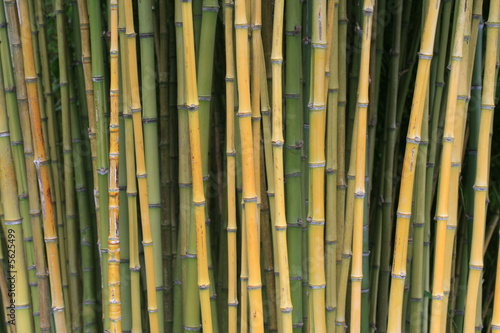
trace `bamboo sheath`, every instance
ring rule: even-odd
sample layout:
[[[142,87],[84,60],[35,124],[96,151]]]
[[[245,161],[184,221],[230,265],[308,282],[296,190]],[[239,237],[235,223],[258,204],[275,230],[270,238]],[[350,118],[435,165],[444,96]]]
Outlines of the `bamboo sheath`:
[[[486,214],[489,170],[488,171],[490,132],[495,102],[494,98],[495,80],[495,65],[497,53],[498,39],[498,30],[500,18],[500,2],[495,0],[490,2],[490,8],[488,20],[486,24],[487,31],[485,64],[484,62],[483,90],[481,102],[481,115],[479,129],[479,133],[477,157],[478,162],[474,186],[474,207],[472,239],[469,266],[469,276],[467,288],[467,294],[465,310],[464,331],[473,330],[475,326],[475,317],[482,274],[483,266],[483,259],[484,235]],[[497,316],[494,316],[494,327],[498,321]]]
[[[411,216],[411,205],[413,194],[413,184],[415,173],[414,165],[418,156],[418,147],[421,135],[420,133],[423,115],[425,98],[427,93],[427,86],[429,78],[430,65],[433,47],[440,1],[430,0],[428,7],[428,11],[425,19],[421,49],[419,55],[419,64],[417,70],[417,77],[410,118],[410,125],[408,130],[404,161],[403,166],[401,188],[397,211],[396,232],[396,237],[394,247],[394,256],[392,272],[392,281],[390,293],[388,327],[388,332],[397,332],[401,331],[402,319],[402,300],[404,286],[404,282],[406,275],[406,264],[409,224],[409,220]]]

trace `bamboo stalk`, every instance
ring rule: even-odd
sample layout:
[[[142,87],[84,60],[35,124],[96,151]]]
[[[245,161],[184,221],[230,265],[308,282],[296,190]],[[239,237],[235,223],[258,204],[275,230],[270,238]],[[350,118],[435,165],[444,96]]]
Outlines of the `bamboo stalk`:
[[[256,227],[257,216],[257,196],[255,186],[256,182],[253,167],[254,156],[252,147],[253,143],[253,137],[251,129],[251,121],[250,117],[252,113],[250,98],[248,46],[248,25],[246,15],[245,0],[237,0],[235,3],[235,15],[237,71],[239,106],[239,110],[237,115],[239,120],[242,156],[243,188],[243,196],[245,219],[248,259],[248,270],[249,274],[248,283],[248,290],[250,309],[250,326],[253,332],[263,332],[262,288],[260,268],[260,261],[258,237],[258,227]]]
[[[122,83],[121,90],[124,125],[125,142],[126,186],[128,223],[129,247],[129,261],[131,313],[131,331],[135,333],[142,332],[141,298],[140,281],[140,276],[141,268],[139,258],[139,240],[138,219],[137,196],[137,187],[135,158],[134,135],[133,121],[130,109],[130,99],[129,76],[127,68],[128,64],[128,57],[127,42],[125,34],[125,19],[124,4],[123,0],[119,0],[119,38],[121,54],[120,60],[122,69],[121,73]],[[123,216],[123,209],[120,215]],[[122,326],[126,322],[123,320]]]
[[[351,277],[352,282],[351,303],[351,323],[350,328],[352,332],[361,332],[361,287],[363,276],[362,257],[363,259],[363,231],[364,209],[365,192],[366,156],[367,113],[368,112],[369,64],[370,48],[371,44],[372,18],[374,7],[373,1],[365,1],[363,11],[364,18],[363,27],[361,62],[360,74],[358,92],[358,113],[357,132],[356,169],[354,197],[353,250],[353,255]]]
[[[108,257],[108,294],[109,300],[108,307],[110,323],[110,332],[122,332],[122,326],[121,295],[120,285],[121,281],[120,276],[120,250],[119,217],[120,212],[118,167],[119,159],[119,120],[118,116],[119,100],[119,57],[118,34],[118,0],[110,0],[110,32],[111,37],[110,50],[110,63],[111,67],[110,80],[110,119],[109,130],[110,134],[109,163],[110,167],[108,196],[109,204]]]
[[[236,200],[236,183],[235,156],[236,154],[234,144],[234,112],[235,90],[234,55],[233,28],[232,24],[234,8],[234,3],[230,0],[225,0],[224,7],[224,12],[226,60],[226,141],[227,177],[227,210],[228,266],[227,272],[228,276],[228,333],[237,333],[238,319],[237,277],[237,245]]]
[[[276,233],[276,246],[280,249],[278,258],[280,294],[279,298],[280,302],[279,330],[283,332],[292,332],[292,306],[290,292],[289,267],[288,258],[288,249],[286,237],[286,221],[285,198],[283,156],[283,145],[284,145],[282,117],[282,71],[283,57],[282,46],[284,19],[284,1],[276,1],[275,6],[273,28],[273,43],[271,57],[272,71],[273,81],[272,79],[273,119],[272,138],[274,166],[275,204],[275,217],[273,220]]]
[[[26,99],[22,102],[16,100],[16,84],[14,80],[7,28],[4,7],[0,11],[0,23],[2,27],[0,31],[0,49],[5,98],[11,136],[11,141],[14,158],[14,163],[17,170],[16,174],[21,212],[25,221],[29,221],[31,231],[26,230],[28,222],[23,224],[25,236],[28,241],[31,233],[34,247],[34,262],[29,263],[30,285],[31,289],[36,330],[50,328],[49,317],[49,310],[47,301],[49,297],[48,282],[48,275],[45,262],[45,253],[43,247],[42,231],[40,218],[41,214],[35,167],[33,161],[33,147]],[[25,95],[25,87],[20,87],[20,96]],[[32,279],[31,274],[35,275],[36,281]],[[30,242],[26,242],[28,252]],[[24,85],[24,81],[20,77],[20,82]],[[22,115],[19,111],[24,111]],[[24,206],[28,203],[28,207]],[[30,260],[28,255],[27,260]]]
[[[456,131],[455,126],[457,98],[460,69],[462,65],[464,28],[466,23],[466,14],[467,6],[465,1],[461,1],[457,8],[458,12],[457,24],[454,36],[455,43],[453,47],[451,62],[450,82],[447,99],[447,106],[445,120],[445,126],[443,136],[443,144],[440,168],[440,173],[436,213],[437,226],[436,227],[436,245],[434,265],[434,273],[432,293],[433,293],[432,303],[431,326],[431,332],[437,332],[442,330],[441,320],[445,320],[446,310],[444,307],[444,292],[445,268],[444,270],[446,248],[453,248],[453,243],[449,244],[446,243],[446,229],[449,218],[450,182],[452,161],[452,150]]]
[[[54,219],[54,214],[50,184],[49,166],[48,168],[41,123],[41,117],[36,83],[37,81],[34,63],[30,61],[34,55],[28,10],[26,1],[20,1],[19,4],[21,39],[23,46],[23,59],[25,66],[25,76],[31,120],[31,128],[35,140],[34,158],[36,167],[38,172],[44,227],[44,235],[47,253],[47,257],[52,258],[59,258],[58,237],[56,230],[56,223]],[[48,264],[55,324],[58,332],[66,332],[67,326],[65,316],[65,309],[63,295],[61,275],[61,268],[59,260],[49,260]]]
[[[302,266],[302,229],[304,225],[304,198],[302,187],[304,176],[301,169],[304,141],[302,125],[302,91],[301,74],[302,59],[301,20],[302,6],[300,1],[294,1],[285,5],[285,41],[286,45],[285,52],[285,129],[285,146],[284,155],[285,161],[284,166],[286,209],[288,243],[294,245],[288,247],[290,278],[291,301],[293,305],[292,317],[294,332],[302,332],[303,321],[302,298],[302,281],[303,277]]]
[[[420,134],[428,82],[435,34],[440,1],[431,0],[429,3],[424,25],[419,61],[415,91],[412,106],[403,166],[401,187],[397,213],[396,232],[396,237],[394,247],[394,261],[392,271],[392,281],[390,293],[388,331],[393,332],[401,331],[402,319],[402,305],[404,290],[404,283],[406,275],[406,262],[409,226],[409,219],[411,216],[411,205],[413,194],[413,184],[415,173],[414,165],[418,156],[418,146],[420,142]]]
[[[199,105],[197,96],[198,90],[197,85],[195,59],[194,36],[192,12],[192,2],[182,2],[182,9],[183,33],[186,86],[186,105],[188,113],[190,149],[191,153],[191,167],[193,187],[193,209],[196,231],[196,252],[198,275],[198,284],[202,318],[202,326],[204,331],[209,332],[213,331],[210,297],[210,282],[208,268],[208,259],[206,239],[205,220],[205,196],[203,186],[202,162],[200,136],[200,128],[198,112]]]
[[[157,103],[155,67],[154,38],[155,34],[153,24],[153,2],[151,0],[141,1],[138,6],[139,18],[139,28],[141,67],[141,85],[143,116],[142,119],[144,136],[149,212],[151,224],[151,230],[153,237],[153,245],[156,287],[159,325],[160,332],[164,330],[164,310],[163,301],[158,301],[163,299],[163,278],[161,223],[160,165],[159,161],[158,142],[158,120]]]
[[[482,253],[484,245],[484,235],[487,201],[488,185],[489,147],[490,137],[489,135],[492,124],[494,106],[495,72],[495,66],[498,43],[498,27],[500,19],[500,2],[495,0],[490,2],[490,8],[487,26],[486,54],[485,58],[483,82],[483,90],[481,104],[481,113],[478,142],[476,179],[474,185],[475,196],[474,197],[474,219],[469,267],[469,274],[465,312],[464,331],[472,330],[475,325],[475,311],[477,306],[483,265],[483,258]]]
[[[0,152],[3,157],[0,161],[0,192],[2,193],[3,213],[4,216],[2,225],[4,232],[7,252],[6,259],[7,275],[6,279],[8,288],[8,300],[4,305],[4,311],[9,313],[10,324],[14,325],[17,331],[22,332],[34,331],[32,312],[30,304],[30,293],[27,268],[25,257],[25,250],[22,242],[24,241],[23,237],[22,218],[19,207],[19,203],[17,193],[16,174],[11,147],[11,142],[6,109],[3,78],[0,78]],[[11,311],[12,307],[15,311]]]

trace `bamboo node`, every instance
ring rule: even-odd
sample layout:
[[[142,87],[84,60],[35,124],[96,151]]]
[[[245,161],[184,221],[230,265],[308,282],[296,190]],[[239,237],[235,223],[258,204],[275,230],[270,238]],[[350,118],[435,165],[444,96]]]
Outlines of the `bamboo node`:
[[[405,213],[397,212],[396,215],[397,218],[401,218],[410,219],[412,214],[410,213]]]
[[[401,274],[393,273],[391,273],[391,277],[394,279],[404,279],[406,278],[406,274],[403,272],[399,273]]]
[[[9,220],[5,219],[4,222],[5,225],[18,225],[22,223],[22,218],[14,220]]]
[[[488,28],[496,28],[500,27],[500,22],[485,22],[485,24],[487,27]]]
[[[248,29],[249,25],[247,24],[234,24],[234,28],[237,29]]]
[[[488,191],[488,186],[478,186],[474,185],[473,188],[474,191]]]
[[[469,268],[473,270],[477,270],[480,271],[484,268],[483,267],[482,265],[471,265],[473,264],[469,265]]]
[[[201,326],[197,327],[195,327],[183,326],[183,329],[187,331],[199,331],[201,330]]]
[[[3,131],[5,132],[0,132],[0,137],[10,137],[10,132],[8,131]]]
[[[257,290],[262,289],[262,285],[258,284],[260,285],[249,285],[247,286],[247,290]]]
[[[433,293],[432,298],[434,300],[440,301],[444,299],[444,296],[442,295],[434,295]]]
[[[243,197],[243,202],[246,203],[258,202],[257,201],[258,198],[255,196],[256,197],[244,198]]]
[[[326,284],[315,285],[309,284],[308,283],[308,287],[311,289],[324,289],[326,288]]]

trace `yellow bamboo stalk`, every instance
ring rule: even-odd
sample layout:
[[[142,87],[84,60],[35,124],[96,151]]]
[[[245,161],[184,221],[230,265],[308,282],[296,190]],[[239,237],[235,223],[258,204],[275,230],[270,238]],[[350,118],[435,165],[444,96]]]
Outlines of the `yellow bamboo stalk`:
[[[467,0],[461,0],[457,8],[459,10],[451,59],[451,73],[450,73],[447,104],[443,137],[443,146],[441,156],[439,184],[437,197],[436,220],[436,245],[434,261],[434,270],[432,296],[431,332],[441,332],[441,320],[446,316],[446,310],[444,307],[445,252],[447,247],[453,248],[453,243],[446,244],[446,228],[449,217],[449,199],[452,152],[456,129],[455,127],[456,111],[458,91],[458,84],[460,80],[460,70],[462,65],[463,49],[463,40],[467,7]]]
[[[250,92],[248,25],[245,0],[235,0],[235,7],[236,50],[237,60],[237,71],[239,106],[238,116],[239,120],[241,142],[242,158],[243,186],[243,196],[245,216],[247,250],[248,256],[248,293],[250,309],[250,327],[253,332],[263,332],[263,315],[261,273],[260,270],[260,252],[258,218],[258,214],[255,172],[254,167],[253,136],[252,132],[251,117],[252,113],[251,109]]]
[[[109,157],[110,163],[109,186],[108,192],[109,202],[108,254],[108,285],[110,332],[121,332],[122,328],[121,317],[120,264],[120,247],[119,228],[118,224],[119,218],[119,182],[118,173],[119,151],[119,121],[118,117],[119,109],[119,57],[118,34],[118,0],[110,0],[110,35],[111,39],[110,46],[110,65],[111,69],[110,78],[110,123],[109,127],[110,135],[110,140]]]
[[[259,206],[261,201],[260,194],[261,193],[260,186],[260,167],[261,163],[260,159],[261,155],[261,114],[260,109],[261,97],[261,82],[260,78],[261,72],[261,67],[262,37],[261,32],[262,25],[261,0],[252,0],[248,1],[251,5],[251,49],[251,98],[253,145],[254,167],[256,187],[256,192],[258,200],[258,204]],[[259,215],[261,210],[257,210]],[[258,221],[260,221],[260,217],[258,217]]]
[[[449,195],[448,218],[446,225],[445,258],[444,270],[443,291],[444,296],[442,309],[448,309],[449,298],[451,289],[451,278],[453,263],[453,253],[456,246],[455,241],[458,222],[459,184],[463,151],[468,100],[470,97],[471,76],[473,65],[471,62],[471,53],[475,53],[471,47],[471,30],[472,6],[467,6],[465,16],[463,44],[463,57],[460,68],[460,80],[458,86],[458,92],[456,104],[455,130],[454,139],[451,156],[451,162]],[[446,331],[447,315],[447,311],[442,311],[440,332]]]
[[[309,107],[310,116],[309,157],[309,174],[311,185],[311,189],[309,193],[311,213],[309,220],[308,231],[309,235],[308,240],[308,281],[310,290],[311,306],[309,310],[309,319],[312,323],[314,331],[321,332],[326,332],[326,317],[325,294],[326,280],[324,264],[325,260],[324,256],[325,194],[324,186],[325,182],[325,128],[326,104],[325,85],[326,37],[326,15],[327,9],[325,0],[315,0],[312,6],[312,17],[315,18],[312,28],[312,64],[311,86],[312,92]]]
[[[280,311],[278,323],[279,332],[292,333],[292,305],[290,291],[290,287],[288,257],[288,248],[286,236],[287,225],[286,220],[284,179],[283,151],[284,141],[283,135],[282,106],[283,91],[282,90],[282,77],[283,55],[282,49],[283,41],[284,13],[284,0],[275,1],[273,29],[271,61],[272,67],[272,103],[273,107],[272,138],[274,167],[275,209],[273,222],[276,235],[276,242],[275,246],[279,249],[278,259],[279,273],[279,289]]]
[[[406,274],[406,269],[408,238],[412,208],[413,188],[418,151],[421,135],[422,121],[427,93],[432,55],[439,10],[440,0],[429,0],[425,19],[415,86],[406,144],[397,214],[396,229],[396,236],[394,246],[394,253],[389,304],[388,332],[401,332],[404,289]]]
[[[147,178],[145,162],[144,141],[142,123],[142,111],[141,107],[137,65],[136,36],[134,28],[133,6],[131,0],[125,0],[124,5],[127,43],[128,73],[130,100],[130,110],[132,114],[136,160],[137,176],[137,180],[139,191],[139,203],[141,214],[142,231],[144,252],[145,256],[146,280],[148,311],[150,327],[151,331],[157,332],[161,325],[159,321],[156,291],[153,243],[149,213],[148,197]]]
[[[492,124],[495,105],[495,95],[496,73],[495,69],[498,49],[498,42],[500,19],[500,0],[491,0],[487,25],[486,52],[483,81],[483,88],[481,104],[481,113],[477,157],[477,167],[474,188],[475,193],[474,202],[473,227],[471,249],[471,254],[469,264],[469,275],[465,311],[464,328],[464,332],[473,332],[475,325],[476,311],[483,270],[483,252],[488,189],[489,167],[490,153],[489,149],[490,141],[490,132]],[[499,323],[498,306],[497,302],[495,299],[494,309],[494,313],[492,321],[492,328],[497,328]]]
[[[234,90],[235,86],[233,28],[232,23],[233,19],[234,3],[232,0],[225,0],[224,16],[225,30],[226,79],[226,145],[227,167],[227,216],[228,262],[228,333],[237,333],[238,315],[237,278],[237,248],[236,199],[236,182],[235,157],[236,153],[234,145]]]
[[[361,291],[363,275],[362,259],[363,255],[363,231],[365,188],[365,181],[367,117],[369,102],[369,86],[371,35],[373,18],[374,6],[373,0],[365,0],[363,11],[364,19],[363,26],[361,60],[361,64],[358,91],[358,99],[357,112],[359,113],[357,126],[356,167],[354,198],[353,253],[351,277],[352,284],[351,299],[351,321],[350,328],[351,332],[361,332]]]
[[[45,243],[48,258],[55,258],[48,261],[49,274],[51,289],[51,295],[53,312],[56,330],[59,332],[67,332],[67,327],[63,295],[61,273],[61,268],[59,260],[58,238],[56,222],[54,216],[54,208],[52,202],[52,196],[50,182],[50,171],[47,162],[47,158],[42,130],[42,125],[37,87],[37,77],[35,68],[35,64],[32,60],[34,55],[27,0],[20,0],[18,5],[21,35],[21,40],[23,47],[23,60],[25,67],[25,80],[27,89],[32,131],[35,143],[34,147],[35,159],[35,163],[38,174],[43,218]]]
[[[194,213],[196,228],[196,241],[198,273],[198,284],[202,316],[202,326],[204,332],[213,332],[210,298],[210,282],[208,268],[208,261],[206,240],[205,215],[205,197],[203,185],[203,176],[201,162],[201,150],[198,109],[199,105],[197,91],[194,38],[192,7],[192,1],[182,2],[183,37],[184,45],[185,75],[186,83],[186,102],[188,111],[189,131],[191,158],[191,165],[193,189],[193,197]]]

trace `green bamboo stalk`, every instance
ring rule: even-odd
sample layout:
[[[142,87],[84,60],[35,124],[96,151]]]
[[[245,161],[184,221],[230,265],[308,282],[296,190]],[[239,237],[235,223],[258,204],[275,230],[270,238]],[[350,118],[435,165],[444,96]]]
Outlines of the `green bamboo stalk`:
[[[63,0],[58,0],[55,4],[55,9],[57,25],[57,35],[59,74],[59,81],[61,97],[62,134],[63,146],[64,178],[65,212],[66,216],[65,223],[65,228],[67,244],[63,245],[67,247],[69,263],[68,271],[69,275],[69,286],[71,313],[71,324],[72,330],[80,329],[82,325],[81,310],[81,301],[79,291],[79,275],[77,266],[76,225],[76,212],[74,192],[75,192],[74,176],[73,161],[72,157],[73,153],[71,130],[70,99],[69,84],[68,63],[66,50],[67,42]]]
[[[160,170],[160,191],[161,213],[161,228],[163,270],[162,274],[164,283],[163,299],[164,319],[167,331],[171,332],[173,321],[173,298],[172,294],[173,290],[173,258],[172,229],[171,212],[173,208],[171,205],[172,201],[170,197],[173,196],[171,173],[172,166],[169,159],[170,145],[175,144],[169,140],[170,132],[169,123],[173,118],[169,113],[169,76],[168,59],[170,50],[169,39],[169,26],[173,21],[173,10],[169,7],[171,3],[165,0],[161,0],[158,5],[159,11],[159,28],[158,73],[159,97],[158,102],[159,106],[160,132],[159,144],[160,156],[160,162],[163,167]]]
[[[104,326],[105,330],[109,329],[108,298],[108,289],[103,287],[108,278],[107,273],[108,272],[106,263],[108,259],[107,246],[107,233],[108,210],[103,208],[108,206],[108,199],[105,194],[108,188],[108,178],[109,166],[108,153],[109,147],[107,131],[108,126],[106,117],[107,107],[106,101],[102,36],[101,10],[99,1],[88,0],[88,11],[90,27],[90,35],[92,75],[92,80],[94,92],[94,106],[96,129],[97,157],[96,164],[98,185],[96,195],[96,209],[99,215],[98,241],[101,261],[101,277],[102,299]]]
[[[164,291],[163,288],[163,268],[161,244],[162,244],[161,231],[161,204],[159,156],[158,147],[158,119],[155,74],[154,44],[153,17],[153,5],[151,0],[140,1],[138,8],[139,14],[139,31],[141,63],[141,84],[143,116],[142,120],[143,124],[145,150],[148,191],[148,196],[149,212],[153,237],[153,245],[157,299],[162,300]],[[163,331],[164,323],[164,310],[163,301],[158,302],[158,312],[160,327],[160,331]]]
[[[199,46],[204,55],[197,58],[197,73],[199,108],[200,124],[211,124],[210,114],[210,110],[212,95],[212,87],[213,77],[214,59],[215,37],[217,16],[219,8],[218,2],[214,0],[204,0],[202,5],[201,28]],[[213,325],[214,330],[218,331],[217,316],[217,298],[212,259],[211,232],[210,216],[207,204],[206,208],[207,248],[208,263],[209,267],[211,308]],[[208,159],[209,155],[210,131],[211,126],[205,125],[200,127],[202,168],[205,196],[209,201],[209,163]]]
[[[35,201],[38,197],[36,174],[32,157],[33,149],[28,117],[20,118],[16,97],[16,92],[12,67],[7,27],[4,11],[3,7],[0,11],[0,22],[3,22],[0,32],[0,49],[5,99],[8,117],[14,166],[16,170],[16,181],[18,186],[19,208],[24,221],[23,228],[27,257],[28,275],[31,292],[35,328],[38,331],[47,325],[49,313],[46,305],[39,306],[39,300],[44,301],[48,296],[47,273],[36,276],[41,271],[36,269],[36,264],[42,265],[41,261],[44,257],[40,220],[39,207],[37,210]],[[22,131],[21,124],[26,131]],[[37,252],[33,252],[36,246]],[[31,209],[34,214],[30,214]]]
[[[389,73],[389,93],[387,103],[388,114],[386,120],[387,143],[385,148],[383,177],[382,204],[382,229],[381,252],[380,292],[378,293],[377,318],[377,328],[383,332],[386,331],[386,320],[389,310],[388,306],[389,298],[389,284],[391,268],[391,252],[392,248],[391,239],[393,230],[394,212],[394,203],[393,196],[395,172],[394,157],[396,146],[397,113],[399,84],[401,33],[401,26],[403,10],[396,11],[391,50],[391,63]],[[398,0],[396,8],[404,6],[403,2]]]
[[[2,198],[4,218],[2,224],[4,231],[7,253],[6,257],[7,269],[7,276],[9,295],[8,303],[4,304],[5,311],[9,308],[14,308],[14,315],[12,319],[16,328],[20,332],[27,331],[34,331],[30,297],[29,280],[25,257],[25,250],[22,242],[24,241],[23,236],[22,218],[19,207],[16,179],[16,171],[19,172],[22,170],[16,170],[13,161],[6,108],[6,104],[3,79],[0,75],[0,152],[3,157],[0,161],[0,191],[2,194]]]
[[[294,245],[288,247],[290,277],[291,299],[293,306],[292,316],[294,332],[302,332],[303,320],[301,285],[303,276],[302,267],[302,228],[305,224],[304,213],[304,198],[302,190],[302,185],[304,176],[301,171],[302,157],[302,151],[304,144],[302,124],[302,86],[300,69],[302,62],[301,27],[302,5],[300,1],[293,1],[285,6],[286,23],[285,40],[286,45],[285,54],[286,63],[285,70],[285,148],[284,152],[285,164],[285,188],[288,243]]]
[[[474,67],[472,79],[471,93],[471,97],[468,110],[470,119],[468,128],[469,134],[466,156],[467,166],[467,172],[465,176],[464,195],[464,204],[466,224],[463,243],[463,253],[461,263],[456,309],[454,313],[455,321],[458,329],[462,330],[463,326],[468,275],[470,239],[472,232],[472,221],[474,209],[474,195],[473,186],[476,171],[480,116],[482,85],[483,47],[483,22],[478,27],[478,40],[475,53]]]
[[[122,226],[128,227],[128,233],[123,233],[120,232],[123,236],[121,244],[124,245],[125,241],[125,236],[128,234],[128,254],[129,260],[128,267],[130,279],[130,312],[130,323],[127,323],[133,333],[142,332],[141,302],[140,277],[141,268],[139,260],[139,239],[138,222],[137,191],[135,157],[135,149],[133,140],[134,134],[133,123],[130,110],[130,98],[127,66],[128,62],[127,59],[128,55],[126,42],[125,29],[125,14],[123,10],[124,2],[120,0],[118,5],[119,7],[119,40],[122,57],[120,58],[122,83],[121,89],[124,130],[124,143],[124,149],[119,147],[120,151],[125,151],[125,156],[119,160],[125,161],[125,172],[118,171],[122,174],[126,175],[126,179],[122,180],[126,185],[127,209],[128,220]],[[124,217],[123,210],[119,217]],[[124,320],[122,328],[126,329]]]
[[[288,254],[288,249],[286,235],[286,221],[285,198],[283,156],[283,150],[284,140],[283,136],[282,107],[282,69],[283,59],[282,44],[284,24],[284,1],[278,1],[275,5],[273,28],[273,44],[271,58],[273,79],[272,81],[273,117],[272,138],[274,166],[275,204],[276,204],[275,217],[273,220],[276,233],[276,247],[280,249],[280,254],[278,258],[280,295],[279,296],[280,303],[279,325],[279,331],[292,333],[292,305],[290,293],[290,288]]]

